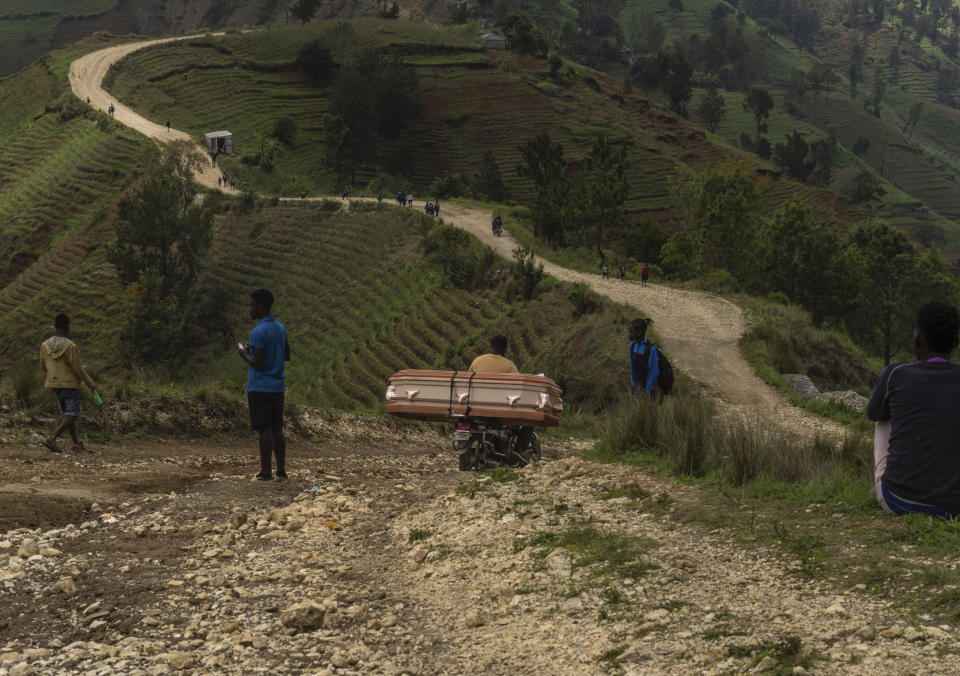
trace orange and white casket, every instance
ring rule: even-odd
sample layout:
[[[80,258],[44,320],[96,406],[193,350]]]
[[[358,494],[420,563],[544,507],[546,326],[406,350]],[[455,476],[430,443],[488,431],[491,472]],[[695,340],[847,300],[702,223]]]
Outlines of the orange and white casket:
[[[463,416],[488,420],[507,425],[557,426],[563,406],[561,397],[562,391],[552,379],[541,375],[521,374],[480,374],[462,371],[432,370],[411,370],[400,370],[392,376],[386,394],[386,412],[400,417],[426,421],[448,421],[456,417]]]

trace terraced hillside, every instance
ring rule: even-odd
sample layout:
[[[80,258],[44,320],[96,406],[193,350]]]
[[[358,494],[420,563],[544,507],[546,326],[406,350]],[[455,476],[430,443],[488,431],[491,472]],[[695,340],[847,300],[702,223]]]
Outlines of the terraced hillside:
[[[574,319],[565,285],[554,285],[531,303],[517,303],[496,289],[468,292],[443,286],[439,276],[417,252],[422,231],[419,214],[384,206],[360,213],[322,212],[315,206],[297,204],[272,207],[250,215],[220,218],[217,228],[215,274],[238,291],[237,303],[231,310],[238,337],[244,338],[251,325],[245,318],[246,291],[261,285],[276,290],[278,318],[290,329],[294,357],[289,368],[289,393],[297,400],[329,407],[348,409],[379,409],[386,378],[400,368],[466,368],[473,357],[487,350],[489,336],[501,331],[511,339],[511,354],[522,371],[547,373],[576,389],[571,403],[604,401],[603,384],[620,380],[622,335],[629,313],[614,307]],[[228,388],[242,385],[246,376],[231,348],[201,370],[204,377],[215,378],[229,374],[222,382]],[[596,372],[589,375],[578,363],[587,352]]]
[[[763,75],[755,84],[767,90],[775,98],[767,135],[771,145],[783,141],[785,135],[797,129],[811,140],[834,134],[842,147],[829,188],[835,195],[848,195],[852,179],[865,167],[882,176],[887,193],[874,209],[855,208],[843,199],[830,204],[820,199],[827,193],[817,190],[805,197],[821,217],[841,224],[849,220],[846,210],[857,218],[877,215],[898,225],[925,247],[933,241],[953,260],[960,251],[960,203],[955,186],[960,174],[960,111],[936,100],[936,83],[940,68],[957,68],[937,45],[900,38],[900,19],[890,12],[885,22],[854,27],[833,7],[823,4],[817,6],[823,22],[812,49],[803,49],[783,35],[776,35],[747,17],[742,24],[746,35],[762,48]],[[688,0],[682,12],[670,8],[668,0],[651,0],[642,4],[651,9],[666,31],[665,44],[688,41],[693,34],[705,39],[711,32],[711,15],[717,3],[712,0]],[[737,147],[742,133],[755,134],[753,116],[742,107],[743,92],[725,91],[727,117],[717,132],[730,146]],[[797,110],[788,112],[787,93],[794,72],[809,73],[818,63],[831,65],[838,80],[819,93],[809,88],[795,103]],[[859,82],[852,88],[848,75],[855,43],[863,50]],[[923,111],[915,129],[907,130],[910,108],[922,101]],[[883,80],[884,92],[877,115],[871,99],[878,79]],[[851,152],[855,142],[863,137],[871,144],[861,159]],[[900,50],[900,65],[894,68],[889,61],[893,49]],[[696,89],[690,105],[694,108],[704,90]],[[662,92],[650,91],[652,98],[665,103]],[[727,20],[731,26],[740,21],[732,15]]]
[[[62,60],[79,52],[71,49],[67,53],[47,57],[16,76],[0,82],[0,318],[58,282],[62,276],[74,271],[99,245],[113,237],[110,222],[111,209],[119,194],[129,186],[142,138],[123,127],[98,118],[84,104],[62,94],[66,87]]]
[[[642,92],[623,92],[620,83],[593,71],[577,67],[566,84],[551,78],[545,60],[477,49],[473,34],[465,28],[432,28],[423,24],[366,20],[353,22],[360,47],[399,49],[418,72],[426,108],[423,118],[413,123],[400,141],[386,142],[379,150],[379,174],[371,169],[358,175],[358,183],[391,191],[402,187],[420,196],[435,178],[445,174],[474,173],[487,149],[493,151],[514,199],[530,198],[530,184],[518,178],[513,167],[519,156],[517,144],[545,129],[565,146],[567,157],[575,162],[587,155],[594,136],[604,134],[628,147],[632,170],[627,208],[635,214],[648,213],[664,223],[672,218],[671,182],[679,166],[700,166],[735,152],[708,139],[701,130],[653,104]],[[257,133],[268,133],[279,116],[288,115],[298,121],[299,134],[292,148],[281,148],[273,173],[258,172],[229,157],[221,160],[230,173],[263,194],[330,191],[334,177],[322,168],[320,145],[327,90],[315,88],[292,66],[300,46],[323,35],[332,24],[317,21],[304,28],[272,27],[266,30],[144,49],[125,58],[105,84],[112,94],[152,120],[166,120],[199,138],[204,131],[225,128],[233,132],[238,153],[249,147]],[[853,217],[837,206],[834,194],[811,187],[805,191],[819,200],[818,208],[848,220]],[[782,180],[771,209],[798,187],[792,180]],[[229,106],[217,92],[229,92]]]
[[[575,319],[566,285],[550,282],[536,300],[520,304],[496,282],[491,289],[469,292],[444,287],[438,274],[417,250],[423,233],[419,213],[384,206],[356,213],[331,212],[311,203],[264,207],[250,214],[229,211],[216,219],[215,253],[208,272],[236,291],[236,301],[227,309],[238,339],[244,340],[252,325],[245,313],[250,290],[265,285],[277,294],[276,315],[290,330],[294,356],[289,368],[289,391],[292,401],[345,410],[379,410],[387,377],[400,368],[465,368],[473,357],[487,350],[488,337],[502,331],[511,339],[511,355],[523,371],[548,373],[571,389],[570,405],[593,410],[614,396],[608,385],[623,379],[622,336],[631,314],[612,304]],[[0,319],[0,365],[32,357],[54,314],[62,309],[75,315],[75,332],[96,371],[109,377],[119,375],[117,331],[122,326],[124,297],[111,268],[98,250]],[[189,384],[217,385],[240,394],[246,373],[229,340],[204,346],[177,378]]]

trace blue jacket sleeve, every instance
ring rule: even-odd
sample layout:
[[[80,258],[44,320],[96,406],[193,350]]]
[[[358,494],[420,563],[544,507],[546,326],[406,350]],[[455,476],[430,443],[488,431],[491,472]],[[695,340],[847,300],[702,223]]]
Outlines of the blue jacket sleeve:
[[[629,357],[630,373],[630,381],[631,387],[636,387],[638,384],[634,361],[637,357],[637,344],[635,341],[630,343],[630,353]]]
[[[653,392],[657,382],[659,371],[658,349],[651,343],[649,347],[648,364],[648,371],[645,386],[645,391],[649,394]]]

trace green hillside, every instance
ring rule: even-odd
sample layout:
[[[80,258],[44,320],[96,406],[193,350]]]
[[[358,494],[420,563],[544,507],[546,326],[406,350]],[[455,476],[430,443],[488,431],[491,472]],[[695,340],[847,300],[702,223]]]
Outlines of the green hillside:
[[[627,146],[632,167],[627,209],[637,217],[646,214],[669,226],[673,216],[672,182],[680,166],[698,167],[738,152],[722,143],[708,139],[702,130],[654,104],[642,91],[624,92],[619,83],[595,71],[571,65],[563,83],[551,78],[546,60],[508,53],[479,50],[470,27],[434,28],[418,23],[367,20],[351,22],[358,36],[357,48],[399,49],[418,75],[426,110],[421,118],[412,122],[401,138],[383,142],[376,165],[362,168],[356,182],[374,191],[380,186],[388,193],[404,187],[420,197],[438,176],[475,173],[485,151],[492,150],[513,198],[522,201],[531,198],[531,184],[517,176],[513,166],[520,157],[517,144],[545,129],[564,146],[568,158],[576,163],[588,154],[594,137],[603,134]],[[268,134],[279,117],[289,116],[296,120],[300,131],[292,147],[280,147],[273,172],[261,172],[228,157],[220,160],[227,171],[261,194],[297,195],[302,187],[313,193],[334,191],[336,181],[321,159],[322,117],[327,108],[328,88],[317,88],[293,65],[299,50],[305,43],[322,37],[335,23],[315,22],[304,28],[282,27],[142,50],[123,60],[106,85],[118,99],[131,102],[146,118],[170,121],[200,139],[202,132],[225,128],[233,132],[236,152],[241,155],[258,134]],[[771,210],[797,191],[805,194],[819,214],[850,223],[855,217],[828,191],[783,178],[772,191]],[[230,104],[225,106],[220,91],[230,92]],[[178,75],[191,67],[187,81]]]

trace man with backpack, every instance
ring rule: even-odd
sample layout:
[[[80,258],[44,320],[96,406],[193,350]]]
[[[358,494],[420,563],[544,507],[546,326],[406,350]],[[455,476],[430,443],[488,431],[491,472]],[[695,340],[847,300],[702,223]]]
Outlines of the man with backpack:
[[[672,368],[668,361],[659,348],[645,337],[647,327],[653,322],[649,318],[633,320],[629,325],[628,332],[630,343],[630,380],[633,394],[638,396],[642,394],[659,397],[670,393],[674,380]]]

